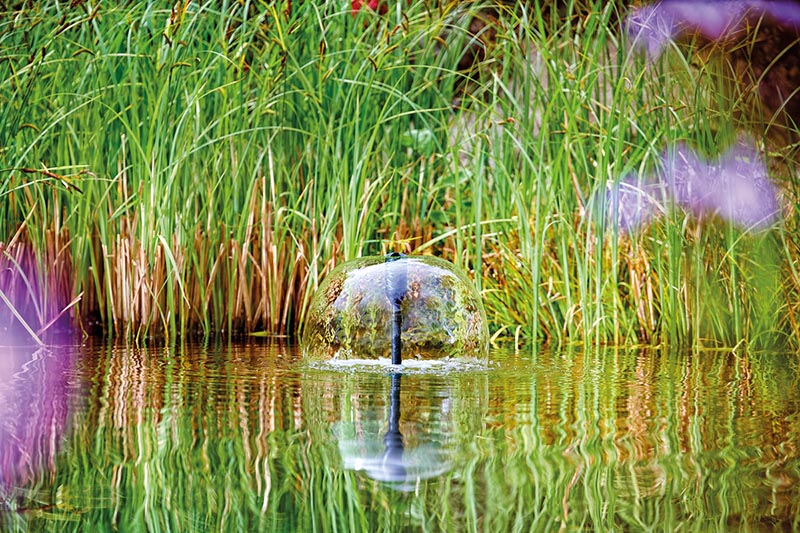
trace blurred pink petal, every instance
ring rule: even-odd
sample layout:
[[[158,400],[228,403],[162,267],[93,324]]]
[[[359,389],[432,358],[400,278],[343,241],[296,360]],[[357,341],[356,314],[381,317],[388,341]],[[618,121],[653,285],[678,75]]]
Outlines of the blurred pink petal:
[[[633,9],[627,18],[626,27],[634,47],[643,48],[650,58],[655,58],[661,53],[669,41],[687,35],[700,35],[712,41],[728,38],[744,28],[746,22],[768,17],[775,24],[795,31],[800,30],[800,3],[786,0],[765,1],[751,0],[701,2],[681,0],[663,0],[649,5]]]
[[[682,144],[665,155],[661,180],[668,185],[675,204],[697,214],[715,214],[732,223],[748,229],[763,229],[776,223],[780,215],[776,189],[769,179],[766,166],[751,141],[742,139],[716,161],[704,162],[691,150]]]
[[[33,350],[29,348],[5,346],[0,342],[0,501],[19,488],[34,482],[42,475],[53,470],[56,456],[67,424],[69,396],[69,372],[72,366],[71,349],[66,348],[61,353],[48,349]]]
[[[607,208],[621,231],[630,232],[646,224],[656,217],[665,212],[669,205],[684,209],[698,216],[717,216],[744,229],[763,230],[779,222],[780,212],[776,189],[769,179],[766,167],[757,150],[750,140],[742,139],[718,159],[706,161],[682,143],[664,153],[659,170],[651,177],[629,176],[622,180],[606,194]]]

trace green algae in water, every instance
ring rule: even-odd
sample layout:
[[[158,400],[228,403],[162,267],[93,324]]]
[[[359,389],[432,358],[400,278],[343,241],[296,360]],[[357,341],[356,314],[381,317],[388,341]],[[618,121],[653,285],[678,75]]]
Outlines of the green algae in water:
[[[439,359],[459,357],[486,359],[488,352],[488,337],[486,316],[480,296],[471,281],[448,261],[428,256],[410,256],[387,262],[383,256],[371,256],[347,262],[339,266],[326,278],[312,301],[302,340],[302,350],[305,357],[315,359],[371,359],[388,358],[391,353],[394,291],[397,280],[402,280],[402,298],[397,298],[402,316],[401,338],[403,359]]]

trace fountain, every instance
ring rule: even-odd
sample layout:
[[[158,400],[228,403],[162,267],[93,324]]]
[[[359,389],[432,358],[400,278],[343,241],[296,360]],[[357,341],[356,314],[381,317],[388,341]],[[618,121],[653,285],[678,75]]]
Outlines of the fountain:
[[[334,269],[321,285],[311,304],[301,341],[304,357],[317,360],[378,360],[391,358],[391,364],[400,365],[404,359],[439,360],[459,357],[486,360],[488,352],[488,339],[486,315],[478,292],[468,278],[447,261],[429,256],[407,256],[398,252],[383,256],[371,256],[347,262]]]

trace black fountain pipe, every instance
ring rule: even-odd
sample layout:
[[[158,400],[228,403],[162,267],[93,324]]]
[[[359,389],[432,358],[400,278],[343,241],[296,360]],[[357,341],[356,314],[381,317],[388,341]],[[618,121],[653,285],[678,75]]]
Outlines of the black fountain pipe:
[[[398,264],[389,266],[389,271],[385,288],[385,292],[392,307],[392,325],[391,356],[392,364],[397,365],[402,364],[402,342],[401,338],[402,324],[402,316],[401,305],[402,301],[405,297],[407,289],[407,274],[405,265]],[[402,263],[407,256],[398,252],[386,254],[385,259],[385,263],[391,263],[399,261]]]

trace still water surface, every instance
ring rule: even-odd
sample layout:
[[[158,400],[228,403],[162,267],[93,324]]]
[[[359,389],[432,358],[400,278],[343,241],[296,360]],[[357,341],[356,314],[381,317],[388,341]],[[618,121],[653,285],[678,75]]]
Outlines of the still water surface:
[[[0,531],[389,531],[712,530],[797,530],[800,526],[800,389],[797,354],[673,353],[662,351],[579,350],[534,355],[494,351],[489,365],[421,366],[395,376],[381,368],[310,366],[299,359],[296,348],[253,344],[144,348],[91,345],[54,347],[48,350],[0,347]]]

